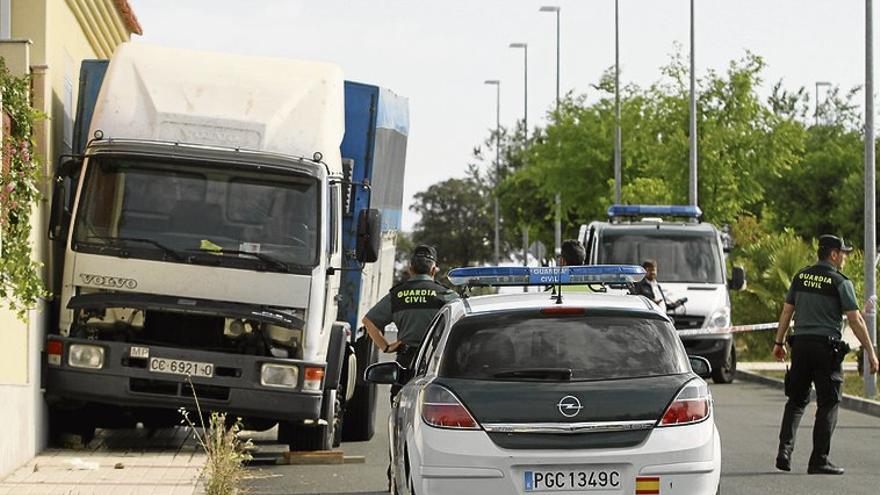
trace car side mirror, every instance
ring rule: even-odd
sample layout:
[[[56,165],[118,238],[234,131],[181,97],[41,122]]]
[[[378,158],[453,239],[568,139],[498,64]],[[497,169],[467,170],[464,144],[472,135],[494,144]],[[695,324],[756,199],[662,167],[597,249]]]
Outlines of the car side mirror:
[[[728,280],[728,289],[738,291],[744,289],[746,284],[746,280],[745,271],[743,267],[739,266],[734,266],[732,273],[732,279]]]
[[[382,225],[381,214],[378,209],[371,209],[367,210],[361,210],[358,217],[356,247],[356,258],[358,262],[365,263],[371,263],[377,261],[381,245],[381,231]]]
[[[688,356],[692,370],[696,374],[702,378],[707,378],[711,376],[712,372],[712,368],[710,362],[706,358],[698,356]]]
[[[367,382],[392,385],[399,384],[406,370],[395,361],[377,363],[372,365],[367,368],[364,373],[364,378]]]

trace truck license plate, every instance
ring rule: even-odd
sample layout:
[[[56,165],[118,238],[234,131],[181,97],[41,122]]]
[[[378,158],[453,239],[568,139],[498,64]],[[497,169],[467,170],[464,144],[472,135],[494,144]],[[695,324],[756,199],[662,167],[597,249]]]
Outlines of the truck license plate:
[[[187,375],[210,378],[214,375],[214,365],[211,363],[197,362],[174,359],[158,358],[154,357],[149,360],[149,371],[154,372],[183,375]]]
[[[599,469],[593,470],[589,469],[577,470],[567,470],[551,471],[537,470],[533,471],[529,470],[524,472],[524,491],[528,492],[549,491],[576,491],[580,492],[593,491],[603,491],[607,493],[615,493],[622,488],[621,472],[611,469]]]

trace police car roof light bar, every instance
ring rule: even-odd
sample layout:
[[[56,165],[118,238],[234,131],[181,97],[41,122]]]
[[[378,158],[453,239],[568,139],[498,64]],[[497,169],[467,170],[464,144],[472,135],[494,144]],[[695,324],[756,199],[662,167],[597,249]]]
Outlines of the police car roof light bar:
[[[631,265],[583,265],[581,266],[551,267],[476,267],[456,268],[449,271],[448,278],[451,283],[457,286],[537,286],[560,285],[617,284],[631,284],[639,281],[645,276],[645,270],[641,266]]]
[[[608,208],[607,212],[608,218],[629,217],[645,217],[649,216],[662,217],[680,217],[698,219],[702,216],[702,211],[698,206],[686,205],[613,205]]]

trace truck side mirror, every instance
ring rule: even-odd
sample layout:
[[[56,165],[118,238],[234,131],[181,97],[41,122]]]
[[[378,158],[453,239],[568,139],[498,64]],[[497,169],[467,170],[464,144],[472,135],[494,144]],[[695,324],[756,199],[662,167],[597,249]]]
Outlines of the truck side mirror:
[[[68,183],[71,178],[78,176],[82,165],[82,160],[78,158],[72,158],[63,162],[58,168],[53,181],[53,188],[48,235],[49,239],[55,241],[64,241],[67,237],[72,213],[68,203]]]
[[[378,259],[381,246],[381,214],[378,209],[370,209],[368,210],[361,210],[358,217],[356,247],[356,258],[358,262],[365,263],[370,263],[374,262]]]
[[[734,266],[732,273],[732,279],[728,280],[728,289],[733,290],[739,291],[745,288],[746,282],[745,272],[744,268],[739,266]]]

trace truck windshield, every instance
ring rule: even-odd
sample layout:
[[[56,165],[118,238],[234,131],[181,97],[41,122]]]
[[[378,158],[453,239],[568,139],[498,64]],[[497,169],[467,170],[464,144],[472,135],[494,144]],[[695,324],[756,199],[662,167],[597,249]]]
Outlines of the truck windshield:
[[[720,247],[713,232],[705,232],[686,234],[654,229],[650,231],[637,232],[633,231],[606,231],[602,233],[598,256],[599,263],[612,264],[640,264],[647,259],[654,259],[658,264],[658,279],[663,282],[708,283],[718,284],[723,283]]]
[[[120,157],[94,157],[90,161],[79,207],[74,237],[74,248],[81,251],[105,251],[109,246],[124,250],[126,256],[150,259],[168,259],[209,262],[216,265],[277,271],[288,271],[314,266],[317,260],[318,246],[319,191],[317,179],[308,176],[183,163],[169,163],[151,159]]]

